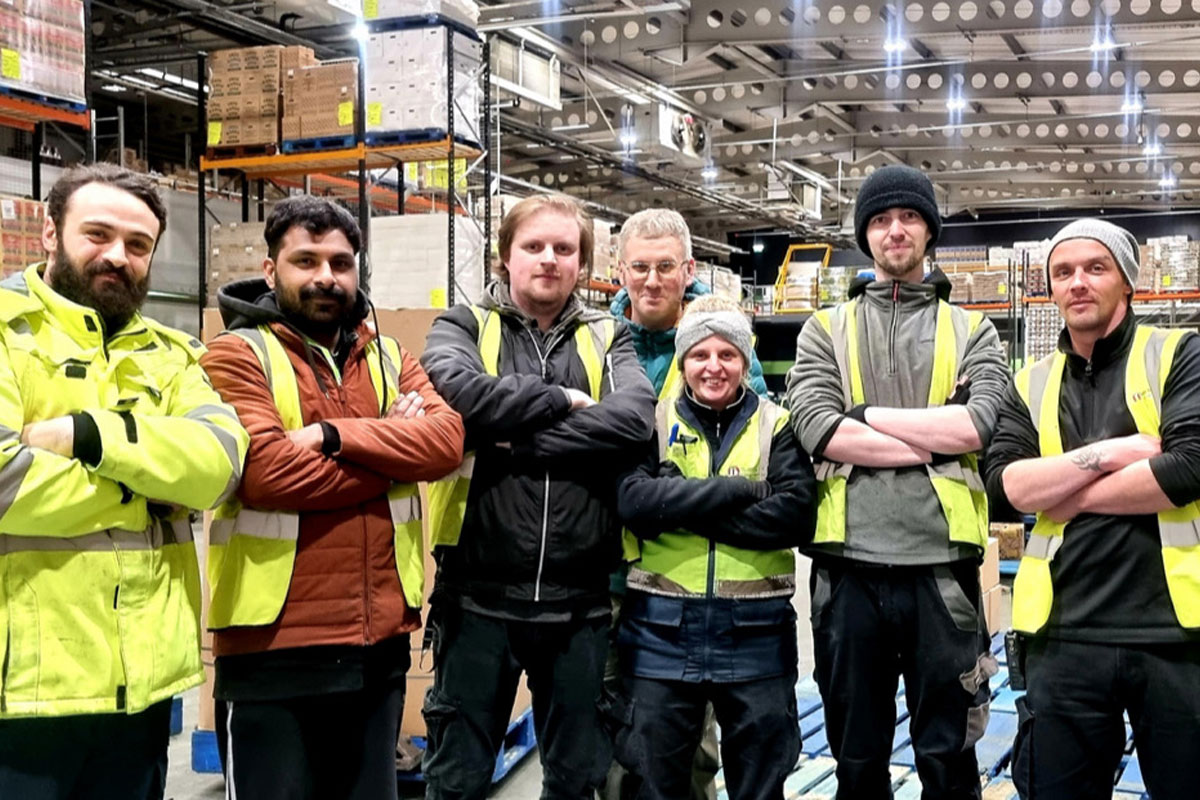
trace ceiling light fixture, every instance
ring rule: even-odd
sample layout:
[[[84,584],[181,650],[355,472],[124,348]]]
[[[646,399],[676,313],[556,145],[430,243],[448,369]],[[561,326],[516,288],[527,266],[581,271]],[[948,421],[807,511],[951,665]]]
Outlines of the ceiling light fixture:
[[[908,46],[905,40],[897,38],[890,38],[883,43],[884,52],[888,54],[897,54],[903,52]]]
[[[1173,189],[1176,185],[1176,180],[1171,174],[1164,174],[1158,183],[1158,187],[1166,189]]]

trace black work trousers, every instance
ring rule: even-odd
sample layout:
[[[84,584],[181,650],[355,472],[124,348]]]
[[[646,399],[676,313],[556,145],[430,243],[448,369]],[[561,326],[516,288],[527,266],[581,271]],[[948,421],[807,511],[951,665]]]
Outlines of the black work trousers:
[[[627,730],[617,734],[617,757],[630,772],[630,778],[638,784],[637,800],[684,800],[692,796],[694,755],[703,735],[706,707],[711,703],[721,733],[720,750],[725,772],[725,786],[730,800],[782,800],[784,781],[796,763],[801,745],[795,698],[796,672],[783,675],[734,683],[694,682],[625,677],[625,689],[629,701]]]
[[[19,798],[23,800],[162,800],[166,781],[171,699],[160,702],[137,714],[114,713],[57,717],[7,719],[0,722],[0,798]]]
[[[981,788],[974,746],[987,726],[990,691],[988,679],[998,668],[990,652],[976,563],[965,561],[945,566],[890,568],[850,565],[845,562],[815,563],[810,577],[816,679],[823,699],[828,743],[837,762],[838,800],[891,799],[889,764],[895,730],[898,676],[903,675],[915,761],[925,800],[980,798]]]
[[[426,696],[423,712],[427,727],[427,748],[423,763],[427,800],[483,800],[489,792],[496,759],[507,729],[520,676],[524,670],[532,697],[533,720],[543,772],[543,800],[589,800],[602,780],[611,756],[611,744],[601,725],[599,708],[609,628],[609,615],[566,622],[524,622],[495,618],[447,605],[433,613],[435,683]]]
[[[1018,701],[1020,724],[1014,748],[1012,775],[1023,799],[1066,800],[1111,797],[1127,734],[1122,715],[1127,711],[1147,792],[1156,800],[1193,800],[1200,791],[1200,643],[1129,646],[1076,642],[1040,637],[1026,641],[1027,695]]]
[[[257,800],[383,800],[397,797],[396,750],[399,723],[403,710],[405,687],[403,679],[368,683],[362,690],[269,701],[226,701],[224,718],[216,722],[225,729],[219,738],[224,750],[224,765],[229,798],[253,798]]]

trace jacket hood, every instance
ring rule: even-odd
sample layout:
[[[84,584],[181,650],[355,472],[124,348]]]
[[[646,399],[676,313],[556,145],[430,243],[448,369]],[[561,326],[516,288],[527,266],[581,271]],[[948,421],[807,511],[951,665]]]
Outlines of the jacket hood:
[[[932,286],[938,299],[949,302],[952,285],[948,278],[940,269],[936,267],[923,277],[923,279],[919,285]],[[869,286],[887,286],[890,292],[893,280],[876,280],[859,276],[852,279],[848,291],[848,299],[852,299],[865,294]]]
[[[218,307],[227,330],[255,327],[274,322],[280,322],[295,327],[278,307],[275,292],[271,290],[264,279],[254,278],[232,282],[218,289]],[[346,326],[348,330],[355,330],[368,315],[369,301],[364,292],[359,289],[356,302]]]
[[[612,315],[626,320],[632,329],[637,330],[642,327],[631,320],[631,301],[627,287],[622,287],[611,302],[609,310]],[[694,277],[685,288],[683,298],[684,307],[699,296],[713,294],[708,285]]]

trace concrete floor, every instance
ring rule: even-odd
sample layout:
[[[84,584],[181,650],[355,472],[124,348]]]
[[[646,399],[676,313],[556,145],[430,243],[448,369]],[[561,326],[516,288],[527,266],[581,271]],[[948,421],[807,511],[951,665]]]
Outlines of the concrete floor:
[[[217,800],[224,797],[224,785],[220,775],[200,774],[191,771],[191,732],[195,727],[198,705],[198,688],[187,693],[184,698],[184,732],[172,738],[169,754],[170,762],[166,791],[167,800]],[[494,800],[528,800],[539,796],[541,789],[541,768],[535,753],[530,753],[500,783],[496,784],[490,796]],[[797,611],[800,660],[799,667],[801,679],[812,672],[813,663],[808,584],[810,561],[805,558],[797,558],[797,591],[793,603]],[[420,798],[423,792],[422,788],[402,785],[401,798]]]

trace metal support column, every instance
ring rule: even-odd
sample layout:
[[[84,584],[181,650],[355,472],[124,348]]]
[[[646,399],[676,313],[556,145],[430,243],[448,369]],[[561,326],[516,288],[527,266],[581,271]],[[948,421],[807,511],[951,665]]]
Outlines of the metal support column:
[[[244,224],[250,221],[250,184],[249,179],[244,172],[241,176],[241,220]]]
[[[455,107],[454,82],[454,28],[446,25],[446,71],[447,93],[447,138],[448,142],[447,163],[447,198],[448,241],[446,307],[453,307],[455,303],[455,226],[456,206],[455,193],[455,133],[454,129]]]
[[[257,221],[261,223],[265,221],[265,181],[261,179],[256,180],[257,208]]]
[[[484,152],[484,225],[485,245],[483,258],[482,275],[487,276],[490,272],[491,239],[492,223],[492,164],[490,114],[491,110],[490,47],[490,36],[485,34],[481,54],[483,65],[483,87],[480,125],[482,137],[481,145]]]
[[[358,217],[361,239],[361,245],[359,253],[359,283],[362,290],[369,293],[370,275],[368,265],[368,253],[370,233],[370,207],[368,201],[367,183],[368,179],[365,154],[366,101],[365,78],[366,54],[366,41],[358,40],[357,97],[355,111],[355,141],[363,155],[358,162]]]
[[[44,123],[35,123],[32,135],[31,176],[31,190],[34,200],[42,200],[41,182],[42,172],[42,151],[44,147],[45,137]]]
[[[398,215],[405,215],[405,188],[404,162],[397,162],[396,166],[397,174],[397,191]]]

